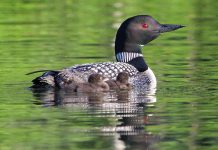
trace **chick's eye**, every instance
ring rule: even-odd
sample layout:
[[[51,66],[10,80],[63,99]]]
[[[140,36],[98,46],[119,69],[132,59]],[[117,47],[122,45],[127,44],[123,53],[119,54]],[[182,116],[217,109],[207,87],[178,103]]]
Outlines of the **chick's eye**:
[[[144,23],[143,22],[142,26],[144,29],[148,28],[148,24]]]

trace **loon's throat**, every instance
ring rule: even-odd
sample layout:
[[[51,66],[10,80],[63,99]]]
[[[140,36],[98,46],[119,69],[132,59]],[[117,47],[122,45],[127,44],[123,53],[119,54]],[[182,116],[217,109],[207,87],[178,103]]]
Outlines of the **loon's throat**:
[[[120,52],[116,54],[116,60],[119,62],[126,62],[126,63],[137,57],[142,57],[144,56],[140,53],[126,52]]]
[[[141,53],[125,52],[120,52],[116,54],[116,58],[118,62],[123,62],[133,65],[139,72],[143,72],[147,70],[148,68],[148,67],[144,59],[142,54]]]

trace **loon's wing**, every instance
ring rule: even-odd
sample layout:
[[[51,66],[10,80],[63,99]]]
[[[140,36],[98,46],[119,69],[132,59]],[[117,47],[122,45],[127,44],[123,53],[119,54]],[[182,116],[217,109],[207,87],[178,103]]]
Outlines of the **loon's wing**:
[[[128,73],[130,77],[131,77],[137,74],[138,72],[138,70],[133,66],[129,64],[120,62],[104,62],[102,63],[93,63],[89,64],[77,65],[58,71],[50,71],[46,72],[42,75],[36,78],[32,81],[33,83],[33,88],[37,88],[39,87],[41,88],[49,86],[50,87],[55,87],[57,83],[57,82],[69,81],[70,78],[74,78],[74,76],[81,78],[81,80],[87,81],[87,79],[91,74],[96,73],[102,74],[104,76],[111,79],[115,79],[119,72],[124,72]]]

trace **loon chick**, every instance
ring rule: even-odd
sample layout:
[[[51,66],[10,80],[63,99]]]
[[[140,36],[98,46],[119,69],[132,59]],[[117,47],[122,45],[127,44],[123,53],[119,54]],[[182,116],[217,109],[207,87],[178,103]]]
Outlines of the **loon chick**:
[[[156,78],[152,70],[148,66],[144,59],[141,49],[142,45],[144,45],[155,39],[162,33],[172,31],[183,27],[185,27],[181,25],[165,24],[161,24],[150,16],[148,15],[140,15],[134,16],[129,18],[122,23],[118,30],[116,35],[115,46],[115,54],[117,62],[111,62],[95,63],[79,65],[72,66],[72,67],[57,71],[47,71],[42,75],[32,80],[33,84],[32,88],[37,87],[56,87],[57,85],[56,76],[62,72],[67,69],[71,77],[76,72],[80,72],[81,74],[80,78],[87,81],[90,74],[96,73],[101,74],[106,77],[110,79],[115,79],[119,72],[126,72],[130,77],[130,82],[132,83],[133,87],[137,87],[138,85],[142,84],[147,87],[156,88]]]
[[[110,89],[116,89],[125,90],[129,90],[131,89],[131,85],[128,81],[129,79],[129,75],[125,72],[120,72],[117,77],[116,80],[109,80],[105,82],[109,85]]]
[[[109,87],[107,83],[104,81],[104,77],[102,75],[95,73],[96,74],[91,74],[88,79],[88,82],[86,83],[82,83],[78,84],[75,88],[75,92],[100,92],[109,91]]]

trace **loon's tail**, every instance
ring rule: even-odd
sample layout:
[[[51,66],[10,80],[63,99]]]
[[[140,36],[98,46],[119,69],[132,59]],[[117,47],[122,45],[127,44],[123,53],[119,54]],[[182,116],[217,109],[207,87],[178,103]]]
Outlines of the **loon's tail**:
[[[55,87],[55,79],[54,81],[55,76],[61,71],[47,70],[39,70],[41,71],[37,71],[31,72],[25,75],[35,74],[33,73],[35,73],[47,71],[48,72],[46,72],[40,76],[35,78],[35,79],[32,80],[33,86],[32,84],[31,88],[51,88]]]

